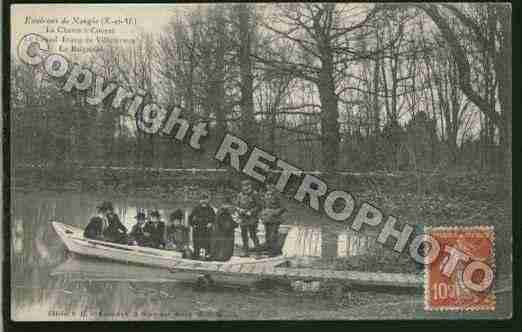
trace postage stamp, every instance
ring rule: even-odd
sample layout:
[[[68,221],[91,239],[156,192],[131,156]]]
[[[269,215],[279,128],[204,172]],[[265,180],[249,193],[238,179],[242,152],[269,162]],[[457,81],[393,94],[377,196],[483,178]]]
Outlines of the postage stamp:
[[[436,227],[427,229],[427,234],[437,241],[441,254],[431,264],[427,264],[425,279],[425,309],[430,311],[437,310],[442,311],[495,310],[496,298],[493,292],[495,281],[494,227],[485,226],[477,226],[475,227]]]

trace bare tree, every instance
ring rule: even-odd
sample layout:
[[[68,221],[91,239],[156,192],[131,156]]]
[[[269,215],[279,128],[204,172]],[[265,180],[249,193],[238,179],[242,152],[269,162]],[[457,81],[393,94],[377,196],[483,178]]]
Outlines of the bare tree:
[[[275,61],[273,56],[270,60],[254,55],[258,61],[305,80],[313,83],[317,88],[321,103],[321,136],[323,160],[323,168],[331,170],[336,169],[340,150],[339,111],[338,107],[341,91],[339,82],[345,78],[346,68],[350,63],[368,55],[359,50],[354,40],[360,38],[366,27],[376,15],[376,8],[370,9],[366,6],[339,6],[335,4],[288,4],[278,6],[276,15],[270,17],[270,24],[266,23],[262,26],[274,35],[274,40],[282,38],[296,45],[298,51],[293,59],[287,61],[280,58]]]
[[[414,4],[423,10],[436,24],[452,53],[459,73],[459,86],[467,97],[472,102],[500,129],[500,139],[503,153],[506,191],[510,192],[512,183],[511,178],[511,127],[512,97],[511,93],[512,79],[511,56],[512,52],[511,37],[511,7],[507,4],[488,5],[487,10],[492,12],[488,20],[495,20],[487,24],[485,29],[482,21],[467,13],[465,8],[450,4],[441,5],[429,4]],[[498,83],[498,99],[500,110],[496,110],[495,104],[484,95],[472,81],[472,67],[465,49],[459,38],[459,31],[451,26],[447,17],[442,11],[453,15],[468,32],[476,48],[487,52],[487,58],[493,65],[495,76]]]

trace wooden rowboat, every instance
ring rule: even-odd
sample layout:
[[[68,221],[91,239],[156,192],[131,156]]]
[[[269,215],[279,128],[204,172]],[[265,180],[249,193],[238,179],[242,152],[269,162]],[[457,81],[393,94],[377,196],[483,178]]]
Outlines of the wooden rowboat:
[[[239,257],[233,256],[230,260],[225,262],[209,261],[202,261],[183,258],[181,252],[136,246],[132,246],[90,239],[83,237],[83,229],[62,223],[58,222],[52,222],[53,228],[61,240],[70,252],[82,256],[86,256],[115,261],[122,263],[139,265],[174,270],[178,267],[181,269],[191,268],[192,266],[200,268],[205,267],[209,272],[220,269],[222,270],[239,266],[251,265],[258,266],[275,267],[288,261],[288,257],[280,256],[264,258],[244,257]]]
[[[149,281],[153,280],[162,282],[172,280],[193,280],[196,276],[199,282],[210,282],[210,280],[234,284],[260,280],[301,281],[312,282],[324,280],[334,280],[352,285],[418,288],[423,287],[424,281],[421,275],[398,273],[388,273],[291,267],[298,261],[300,255],[316,251],[321,248],[317,229],[293,227],[286,238],[283,250],[283,255],[269,258],[233,257],[228,262],[202,261],[181,258],[182,254],[178,252],[144,247],[125,245],[83,238],[83,229],[53,221],[52,226],[69,251],[81,256],[95,257],[97,261],[85,259],[81,261],[69,260],[55,270],[52,275],[68,275],[74,279],[103,280],[115,280]],[[301,237],[305,232],[310,241],[302,241]],[[309,251],[309,242],[315,246]],[[121,264],[109,264],[108,261],[117,262]],[[320,245],[315,244],[318,240]]]

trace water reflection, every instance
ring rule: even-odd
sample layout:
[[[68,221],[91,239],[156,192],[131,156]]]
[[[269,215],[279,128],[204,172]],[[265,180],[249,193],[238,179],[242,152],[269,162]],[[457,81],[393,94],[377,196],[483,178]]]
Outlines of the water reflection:
[[[59,313],[74,313],[77,317],[68,319],[78,319],[78,312],[93,309],[107,311],[123,308],[141,308],[149,310],[158,294],[146,297],[149,300],[143,300],[143,296],[133,296],[128,282],[117,282],[117,274],[114,282],[100,281],[89,282],[75,281],[65,274],[52,276],[52,272],[67,259],[65,248],[52,229],[49,221],[57,220],[74,225],[83,226],[95,211],[96,206],[102,198],[79,194],[59,195],[51,195],[22,194],[14,196],[12,214],[12,253],[11,260],[12,300],[13,319],[33,319],[42,320],[68,318]],[[159,209],[165,216],[168,206],[158,206],[157,202],[139,201],[121,198],[112,200],[124,224],[130,228],[134,222],[134,217],[138,208]],[[91,280],[96,280],[96,276],[91,276]],[[95,316],[88,319],[97,319]],[[94,266],[93,271],[98,270]]]
[[[255,291],[254,308],[250,304],[252,294],[243,290],[219,289],[210,292],[197,292],[186,283],[170,282],[168,272],[101,262],[84,260],[72,260],[52,228],[49,221],[56,220],[83,227],[101,200],[111,200],[123,223],[130,228],[135,221],[134,217],[138,208],[161,210],[163,217],[176,208],[190,209],[196,202],[165,203],[127,198],[101,197],[82,194],[13,194],[12,225],[12,257],[11,271],[12,294],[11,311],[15,320],[72,320],[85,319],[89,320],[136,319],[201,319],[246,318],[247,313],[238,316],[240,311],[247,311],[256,316],[260,302],[267,308],[274,304],[274,292],[285,291],[276,289],[266,293]],[[294,305],[291,301],[286,304],[292,311]],[[238,303],[235,309],[230,303]]]

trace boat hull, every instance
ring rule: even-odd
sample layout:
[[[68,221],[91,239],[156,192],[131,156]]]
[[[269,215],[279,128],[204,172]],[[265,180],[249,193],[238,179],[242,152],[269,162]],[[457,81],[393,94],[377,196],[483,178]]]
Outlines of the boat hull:
[[[239,257],[233,256],[228,262],[206,261],[201,261],[182,258],[182,254],[180,252],[135,246],[130,246],[107,242],[88,239],[83,237],[83,229],[57,222],[52,222],[53,228],[67,248],[71,252],[78,255],[113,261],[121,263],[152,267],[173,270],[178,266],[189,266],[193,264],[208,266],[209,271],[230,267],[234,265],[247,265],[278,266],[288,261],[287,257],[281,256],[257,259],[249,257]]]

